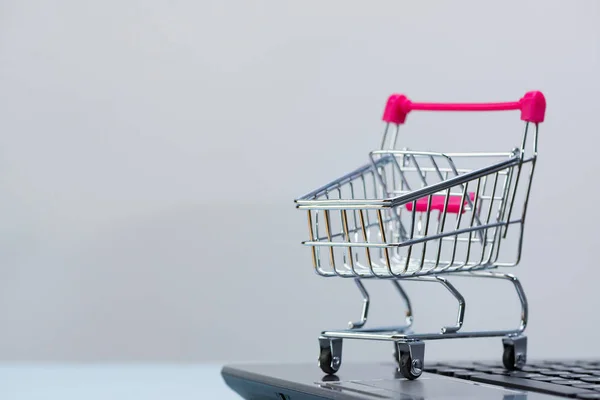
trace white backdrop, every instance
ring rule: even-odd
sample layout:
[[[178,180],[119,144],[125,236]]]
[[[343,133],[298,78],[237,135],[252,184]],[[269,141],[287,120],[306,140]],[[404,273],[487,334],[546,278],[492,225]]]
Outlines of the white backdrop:
[[[86,2],[62,0],[56,2],[3,0],[0,9],[0,360],[134,361],[233,361],[238,360],[315,361],[320,329],[342,327],[359,313],[360,298],[351,281],[319,279],[312,271],[309,253],[299,243],[306,238],[305,214],[295,209],[292,199],[367,161],[367,152],[379,145],[382,108],[389,93],[402,92],[417,101],[514,101],[528,90],[543,90],[548,100],[547,120],[540,131],[540,156],[532,195],[522,263],[517,270],[531,301],[529,357],[599,354],[597,235],[598,112],[600,104],[600,5],[595,1],[412,2],[404,1],[116,1]],[[521,125],[515,115],[412,116],[401,139],[411,148],[438,150],[509,150],[519,143]],[[518,301],[507,283],[455,281],[467,297],[467,328],[517,326]],[[440,287],[414,283],[406,285],[414,300],[417,329],[434,329],[455,319],[453,299]],[[500,339],[428,343],[426,358],[499,358],[501,353]],[[396,323],[404,312],[389,284],[374,282],[367,286],[373,291],[373,322]],[[345,345],[345,360],[390,359],[390,344],[356,342]]]

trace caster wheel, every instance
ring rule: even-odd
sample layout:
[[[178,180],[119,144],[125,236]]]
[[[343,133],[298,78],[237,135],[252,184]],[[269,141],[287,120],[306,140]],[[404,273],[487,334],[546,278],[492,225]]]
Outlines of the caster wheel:
[[[503,339],[503,345],[504,349],[502,359],[504,367],[510,371],[521,370],[525,366],[527,357],[527,338],[523,335],[518,336],[508,336]]]
[[[330,347],[321,348],[321,349],[318,361],[319,366],[323,372],[329,375],[334,375],[339,370],[340,366],[340,362],[338,361],[334,362],[333,356]]]
[[[421,376],[422,372],[422,367],[421,363],[417,359],[414,363],[409,353],[405,353],[400,355],[400,372],[405,379],[414,380]]]
[[[509,345],[505,345],[502,358],[502,362],[506,370],[513,371],[519,369],[516,367],[515,358],[515,350],[514,346]]]

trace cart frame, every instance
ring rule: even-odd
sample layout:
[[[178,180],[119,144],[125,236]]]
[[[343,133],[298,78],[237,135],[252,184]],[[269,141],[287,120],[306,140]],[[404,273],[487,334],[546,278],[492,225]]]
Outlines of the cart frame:
[[[527,338],[524,334],[528,317],[528,302],[522,286],[516,275],[492,271],[499,267],[514,267],[520,262],[523,244],[523,231],[538,150],[538,128],[545,116],[546,102],[542,92],[528,92],[519,101],[503,103],[415,103],[403,95],[390,95],[383,116],[386,125],[380,150],[369,152],[369,163],[297,199],[296,207],[307,211],[310,239],[302,243],[310,248],[316,273],[324,277],[353,278],[361,294],[363,302],[360,320],[349,323],[348,329],[321,331],[319,365],[326,374],[335,374],[341,366],[343,339],[381,340],[394,342],[394,357],[403,376],[409,379],[417,379],[424,369],[424,341],[456,338],[503,337],[503,364],[508,370],[521,369],[526,363]],[[408,114],[417,111],[492,111],[519,110],[525,125],[521,146],[509,152],[491,153],[439,153],[396,149],[399,126],[404,123]],[[464,277],[507,280],[513,284],[521,305],[520,325],[516,328],[504,330],[461,332],[466,308],[465,298],[448,279],[450,275]],[[412,305],[399,280],[408,280],[441,283],[459,303],[456,323],[431,333],[412,333],[413,320]],[[370,303],[370,298],[362,279],[389,279],[406,304],[405,324],[399,326],[366,328]],[[509,226],[519,226],[515,258],[506,262],[501,255],[500,245],[508,235]],[[479,168],[458,168],[454,159],[494,158],[495,162]],[[514,216],[519,188],[523,188],[520,215]],[[407,177],[408,173],[416,176],[420,188],[414,190]],[[528,133],[533,126],[531,155],[527,153]],[[456,221],[454,230],[445,224],[453,216]],[[467,227],[461,227],[462,218],[471,220]],[[477,186],[474,192],[468,192],[469,184]],[[372,183],[372,190],[367,189],[366,179]],[[364,188],[362,197],[359,193],[361,181]],[[334,227],[334,217],[338,217],[338,225]],[[431,216],[438,210],[437,221]],[[364,261],[358,254],[364,250]],[[324,265],[323,258],[327,260],[329,270]],[[427,160],[428,166],[417,160]],[[481,258],[474,257],[480,250]]]

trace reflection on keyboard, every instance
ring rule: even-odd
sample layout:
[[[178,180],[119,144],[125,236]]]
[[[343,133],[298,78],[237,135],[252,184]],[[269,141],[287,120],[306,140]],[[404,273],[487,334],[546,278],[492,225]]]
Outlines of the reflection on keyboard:
[[[585,360],[587,361],[545,361],[529,363],[519,371],[508,371],[503,368],[501,363],[487,362],[448,362],[427,365],[425,371],[458,378],[515,389],[525,390],[581,399],[600,399],[600,360],[596,361]]]

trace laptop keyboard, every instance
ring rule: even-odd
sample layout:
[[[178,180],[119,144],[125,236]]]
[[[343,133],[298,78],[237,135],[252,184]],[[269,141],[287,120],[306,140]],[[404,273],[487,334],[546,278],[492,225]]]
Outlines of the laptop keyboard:
[[[543,393],[566,397],[585,399],[600,399],[600,361],[587,361],[545,361],[529,363],[519,371],[508,371],[504,369],[501,363],[487,362],[451,362],[426,365],[425,371],[467,380],[509,388]]]

